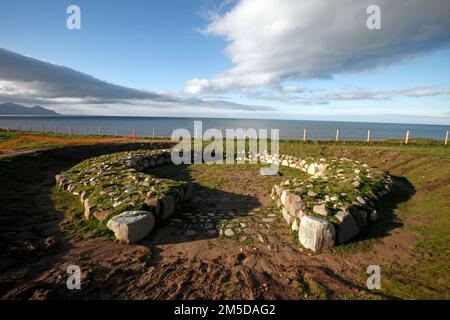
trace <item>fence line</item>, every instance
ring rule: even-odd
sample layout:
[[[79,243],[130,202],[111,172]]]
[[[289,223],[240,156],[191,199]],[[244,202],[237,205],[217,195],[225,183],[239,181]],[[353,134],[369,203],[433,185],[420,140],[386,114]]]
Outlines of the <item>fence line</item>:
[[[102,134],[119,136],[120,130],[119,126],[112,127],[108,127],[105,134],[101,126],[97,126],[97,135],[104,135]],[[285,138],[283,139],[290,139],[289,136],[295,136],[295,140],[314,141],[314,139],[308,139],[308,135],[312,135],[307,131],[310,129],[304,128],[303,131],[303,140],[300,134],[291,134],[293,133],[284,134]],[[334,140],[337,142],[342,141],[364,141],[364,139],[353,139],[351,138],[347,140],[341,136],[341,130],[337,127]],[[32,124],[25,125],[25,128],[19,123],[16,128],[19,133],[33,132]],[[409,144],[412,131],[408,129],[404,134],[403,142],[405,145]],[[365,142],[369,143],[373,141],[372,136],[372,130],[368,129]],[[138,137],[136,127],[131,129],[131,133],[129,136],[135,139]],[[151,130],[151,135],[143,135],[143,137],[156,138],[156,132],[154,126]],[[444,145],[448,145],[449,135],[449,129],[445,133],[443,141]],[[317,141],[328,141],[333,139],[328,133],[327,138],[323,136],[315,140]],[[40,125],[40,132],[43,133],[52,132],[50,131],[46,131],[46,125],[42,122]],[[70,136],[74,135],[75,131],[72,126],[69,126],[67,131]],[[194,139],[200,138],[201,132],[194,131]],[[84,135],[89,135],[88,128],[84,126]],[[172,137],[173,131],[167,135],[163,134],[160,137]],[[58,128],[55,124],[53,133],[58,134]],[[11,127],[6,127],[7,133],[11,132]],[[348,131],[353,131],[362,129],[350,129]],[[398,139],[397,137],[392,139]]]

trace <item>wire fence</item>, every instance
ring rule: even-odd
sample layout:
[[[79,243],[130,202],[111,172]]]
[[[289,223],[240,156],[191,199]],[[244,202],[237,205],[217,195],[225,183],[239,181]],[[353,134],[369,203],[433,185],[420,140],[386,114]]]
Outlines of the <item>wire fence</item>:
[[[389,132],[379,130],[356,128],[335,129],[329,128],[313,128],[294,129],[288,128],[285,130],[280,130],[280,139],[285,140],[320,141],[363,141],[368,143],[378,141],[391,139],[400,140],[407,144],[414,138],[427,138],[425,133],[421,136],[415,134],[414,130],[392,130]],[[164,127],[152,128],[125,126],[97,126],[91,125],[87,126],[73,125],[57,125],[45,123],[29,123],[3,127],[7,131],[16,131],[22,133],[47,133],[90,136],[96,135],[99,136],[136,137],[149,137],[153,138],[162,137],[172,137],[175,128]],[[448,145],[449,131],[442,132],[442,138],[437,139],[434,131],[432,140],[441,140],[444,145]],[[223,137],[226,137],[228,129],[220,128]],[[198,136],[198,134],[191,129],[192,136]],[[266,129],[270,137],[270,131],[277,128]],[[243,128],[243,132],[247,132],[247,128]],[[230,130],[236,130],[235,127]]]

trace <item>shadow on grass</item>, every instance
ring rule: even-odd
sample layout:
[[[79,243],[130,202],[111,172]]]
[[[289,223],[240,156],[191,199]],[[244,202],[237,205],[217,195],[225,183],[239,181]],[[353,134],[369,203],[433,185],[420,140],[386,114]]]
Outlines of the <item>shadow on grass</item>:
[[[370,250],[372,248],[370,240],[380,239],[390,235],[392,230],[402,227],[403,223],[398,218],[395,212],[399,204],[406,202],[414,195],[416,191],[414,186],[404,177],[392,176],[394,183],[394,188],[388,195],[375,202],[375,209],[378,214],[378,220],[375,222],[370,222],[363,228],[361,230],[358,236],[349,242],[342,244],[331,249],[333,252],[350,251],[356,249]]]

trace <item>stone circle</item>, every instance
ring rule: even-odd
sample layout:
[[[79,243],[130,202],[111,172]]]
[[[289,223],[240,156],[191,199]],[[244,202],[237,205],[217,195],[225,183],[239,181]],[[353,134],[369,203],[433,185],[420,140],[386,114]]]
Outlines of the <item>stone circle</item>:
[[[330,157],[317,159],[311,157],[303,159],[287,155],[253,154],[238,154],[235,159],[279,166],[285,166],[302,171],[304,175],[287,179],[273,187],[270,195],[277,205],[285,221],[293,231],[298,233],[299,242],[307,249],[318,251],[346,242],[357,236],[360,230],[370,222],[376,222],[379,216],[374,207],[375,202],[392,190],[393,182],[391,178],[386,172],[369,167],[365,164],[345,158]],[[129,152],[122,152],[88,159],[55,177],[57,183],[61,188],[79,196],[85,210],[84,214],[86,219],[109,220],[107,225],[115,234],[117,239],[129,243],[143,240],[161,220],[169,219],[174,213],[192,194],[192,188],[189,183],[167,179],[161,179],[142,172],[147,168],[161,164],[171,162],[170,150],[140,150]],[[210,226],[215,213],[209,213],[198,217],[210,234],[216,233]],[[229,226],[223,233],[231,238],[234,232]],[[185,212],[184,217],[193,218],[192,214]],[[235,216],[234,212],[225,215],[231,218]],[[275,217],[270,217],[266,222],[273,221]],[[270,175],[275,174],[271,167]],[[263,175],[269,174],[264,171]]]

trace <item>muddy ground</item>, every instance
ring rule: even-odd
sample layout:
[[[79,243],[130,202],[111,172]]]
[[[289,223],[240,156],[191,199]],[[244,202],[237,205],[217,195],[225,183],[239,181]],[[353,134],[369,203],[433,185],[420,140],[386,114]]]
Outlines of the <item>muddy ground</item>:
[[[194,199],[140,244],[124,245],[105,239],[76,239],[60,226],[65,214],[56,210],[51,198],[55,174],[94,154],[117,151],[117,146],[83,146],[40,151],[36,153],[18,155],[12,160],[2,159],[1,191],[0,258],[0,298],[5,299],[199,299],[305,299],[396,298],[379,291],[371,291],[366,288],[366,269],[370,264],[387,265],[395,261],[399,266],[413,264],[415,258],[410,248],[415,236],[404,228],[393,212],[397,205],[407,200],[416,190],[405,178],[395,177],[395,191],[378,206],[380,219],[373,231],[362,233],[355,242],[374,238],[368,247],[351,246],[315,254],[302,249],[269,198],[270,187],[284,177],[262,177],[255,168],[233,166],[226,169],[215,169],[198,167],[161,168],[153,173],[163,176],[170,176],[192,181],[195,186]],[[66,286],[67,275],[66,270],[69,265],[79,265],[82,271],[81,290],[68,290]],[[229,239],[219,234],[221,225],[242,224],[243,233]],[[209,232],[206,223],[213,223],[216,234]],[[122,149],[135,147],[123,144]]]

